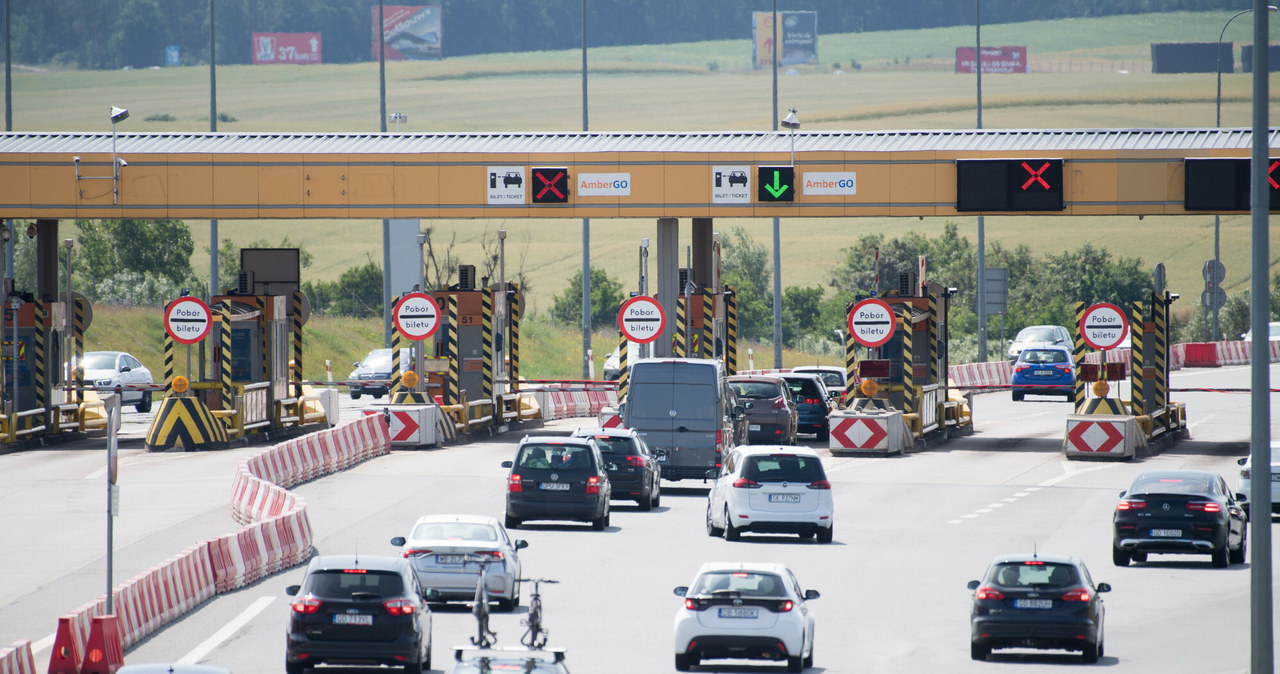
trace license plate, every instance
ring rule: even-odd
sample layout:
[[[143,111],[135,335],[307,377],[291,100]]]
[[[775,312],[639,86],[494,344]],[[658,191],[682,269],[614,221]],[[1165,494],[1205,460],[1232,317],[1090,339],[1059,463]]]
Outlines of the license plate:
[[[1054,376],[1056,371],[1050,370],[1037,370],[1032,373],[1033,375],[1038,376]]]
[[[334,624],[341,625],[348,625],[371,626],[373,622],[373,616],[368,614],[335,614],[333,617]]]
[[[768,500],[770,503],[801,503],[801,496],[796,494],[770,494]]]
[[[1154,537],[1179,537],[1182,533],[1180,529],[1152,529],[1149,534]]]
[[[1021,609],[1051,609],[1053,605],[1052,599],[1014,599],[1014,607]]]
[[[568,491],[571,486],[567,483],[552,482],[550,483],[544,482],[540,484],[540,489],[550,491]]]
[[[758,608],[735,608],[723,607],[718,609],[718,617],[732,619],[755,619],[758,615]]]
[[[1280,482],[1280,473],[1272,473],[1271,476],[1271,480],[1274,482]]]
[[[668,456],[664,454],[656,457],[656,461],[659,463],[666,463],[668,460]]]
[[[445,564],[450,565],[463,564],[465,560],[465,555],[437,555],[436,558],[438,564]]]
[[[748,430],[751,431],[757,431],[761,430],[761,428],[760,424],[749,424],[748,426]]]

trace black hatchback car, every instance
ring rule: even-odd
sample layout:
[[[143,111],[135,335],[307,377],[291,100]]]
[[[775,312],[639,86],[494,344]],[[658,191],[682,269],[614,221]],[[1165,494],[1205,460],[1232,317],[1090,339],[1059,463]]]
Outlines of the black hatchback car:
[[[1127,566],[1131,561],[1145,562],[1149,553],[1175,553],[1210,554],[1214,567],[1223,568],[1232,563],[1244,563],[1246,556],[1246,496],[1241,493],[1232,493],[1221,476],[1211,472],[1195,470],[1153,470],[1138,474],[1127,491],[1121,492],[1114,514],[1113,559],[1116,566]]]
[[[829,436],[828,416],[831,410],[830,396],[820,376],[810,373],[783,373],[778,375],[786,384],[790,390],[792,400],[796,409],[798,418],[797,429],[798,433],[815,433],[818,441],[826,441]]]
[[[613,466],[605,462],[595,441],[588,438],[526,438],[520,442],[514,461],[504,461],[501,465],[509,469],[505,517],[505,527],[515,529],[528,520],[571,520],[588,522],[597,530],[604,530],[609,524],[609,502],[612,488],[608,473]]]
[[[286,592],[294,597],[287,634],[285,671],[289,674],[300,674],[307,668],[322,664],[402,666],[408,673],[417,674],[431,667],[431,616],[411,565],[406,559],[378,556],[333,555],[312,558],[301,585],[288,586]],[[425,598],[431,599],[433,590]]]
[[[1107,583],[1094,583],[1084,563],[1075,557],[1032,555],[999,556],[990,564],[982,580],[969,581],[968,588],[974,592],[971,611],[971,658],[985,661],[993,649],[1014,648],[1079,650],[1084,663],[1095,663],[1104,653],[1104,628],[1105,608],[1099,595],[1112,589]]]
[[[590,438],[595,441],[605,462],[612,489],[611,498],[636,500],[641,511],[648,511],[660,505],[661,466],[658,460],[666,454],[665,450],[651,450],[633,429],[619,428],[596,428],[584,427],[574,430],[573,437]]]

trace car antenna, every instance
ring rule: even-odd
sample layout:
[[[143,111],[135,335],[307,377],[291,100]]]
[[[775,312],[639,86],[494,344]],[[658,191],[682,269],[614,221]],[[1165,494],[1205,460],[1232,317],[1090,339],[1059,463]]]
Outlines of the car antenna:
[[[1033,541],[1033,560],[1037,559],[1038,557],[1038,543]]]

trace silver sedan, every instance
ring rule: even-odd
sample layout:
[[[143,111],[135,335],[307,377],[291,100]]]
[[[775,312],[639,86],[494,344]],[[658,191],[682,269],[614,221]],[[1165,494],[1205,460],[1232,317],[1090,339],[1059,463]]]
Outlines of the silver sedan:
[[[520,603],[520,564],[518,552],[529,544],[523,539],[511,539],[502,524],[495,517],[463,514],[424,515],[415,524],[409,537],[393,537],[390,543],[401,547],[403,556],[410,560],[423,590],[435,589],[442,601],[473,601],[483,569],[488,600],[496,601],[498,611],[510,612]]]

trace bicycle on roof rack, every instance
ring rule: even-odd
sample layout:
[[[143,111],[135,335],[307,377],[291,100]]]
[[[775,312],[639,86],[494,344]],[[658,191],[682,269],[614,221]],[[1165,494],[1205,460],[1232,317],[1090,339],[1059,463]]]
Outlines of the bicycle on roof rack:
[[[486,555],[466,555],[462,564],[480,564],[481,568],[473,601],[474,605],[472,611],[477,620],[477,635],[470,638],[471,643],[478,648],[485,649],[492,648],[496,643],[496,633],[489,629],[489,600],[487,588],[487,573],[488,565],[499,560],[494,557]]]
[[[520,579],[520,582],[533,582],[533,589],[530,599],[527,618],[522,622],[528,627],[525,633],[521,638],[521,643],[532,650],[540,650],[545,647],[549,633],[542,625],[542,604],[540,594],[540,584],[545,583],[555,584],[560,581],[545,578],[537,579]]]

